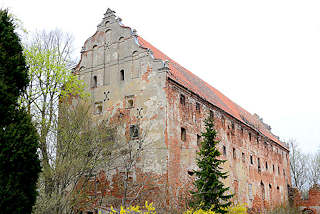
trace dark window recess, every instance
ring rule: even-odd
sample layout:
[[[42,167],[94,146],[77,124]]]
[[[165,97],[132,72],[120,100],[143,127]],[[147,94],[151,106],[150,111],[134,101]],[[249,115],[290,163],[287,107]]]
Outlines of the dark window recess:
[[[93,212],[89,211],[88,210],[87,214],[93,214]]]
[[[136,138],[139,136],[139,129],[137,125],[130,125],[130,135],[131,139]]]
[[[270,184],[269,183],[269,188],[272,189],[272,185]]]
[[[245,162],[245,153],[242,152],[242,161]]]
[[[133,101],[134,100],[130,99],[128,101],[128,108],[132,108],[133,106]]]
[[[120,80],[123,81],[124,81],[125,77],[124,70],[122,70],[124,69],[120,70]]]
[[[196,105],[196,110],[199,114],[200,112],[200,103],[197,102]]]
[[[266,170],[268,170],[268,163],[266,161],[265,167],[266,165]]]
[[[280,176],[280,169],[278,165],[278,173]]]
[[[256,140],[256,142],[259,143],[259,137],[257,135]]]
[[[260,158],[257,159],[258,167],[258,171],[261,172],[260,159]]]
[[[232,130],[236,129],[235,128],[235,126],[233,122],[232,124]]]
[[[279,190],[279,186],[277,186],[277,190]]]
[[[285,177],[285,170],[283,168],[283,174]]]
[[[201,136],[199,135],[197,135],[197,145],[200,149],[201,143]]]
[[[236,150],[237,149],[233,148],[233,158],[236,159]]]
[[[273,172],[275,172],[275,168],[273,164]]]
[[[182,141],[186,141],[186,129],[182,127],[181,128],[181,139]]]
[[[180,103],[181,105],[185,105],[185,97],[182,93],[180,96]]]
[[[227,155],[226,150],[226,146],[223,146],[223,155],[226,156]]]
[[[211,120],[212,119],[214,118],[214,113],[211,109],[209,115]]]
[[[188,175],[193,176],[194,175],[194,171],[187,171]]]
[[[97,87],[97,76],[94,76],[93,78],[93,82],[92,87],[95,88]]]
[[[250,163],[253,164],[253,158],[251,154],[250,157]]]
[[[249,141],[251,141],[251,133],[249,133]]]
[[[241,128],[241,136],[243,136],[244,132],[243,128]]]

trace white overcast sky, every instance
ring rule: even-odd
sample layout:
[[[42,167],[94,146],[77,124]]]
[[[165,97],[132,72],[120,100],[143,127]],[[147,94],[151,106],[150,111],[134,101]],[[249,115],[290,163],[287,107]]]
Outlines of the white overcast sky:
[[[284,140],[291,138],[296,139],[304,152],[312,152],[320,149],[320,1],[303,0],[299,1],[270,0],[266,1],[254,0],[213,0],[183,1],[163,0],[159,1],[145,0],[92,0],[88,1],[76,0],[0,0],[0,8],[7,8],[23,22],[26,29],[30,31],[46,29],[51,30],[57,28],[74,34],[76,53],[79,59],[80,49],[86,39],[95,33],[96,28],[108,7],[116,11],[118,16],[122,18],[122,23],[136,29],[138,34],[179,63],[209,83],[237,103],[252,113],[257,113],[267,123],[271,126],[274,133]]]

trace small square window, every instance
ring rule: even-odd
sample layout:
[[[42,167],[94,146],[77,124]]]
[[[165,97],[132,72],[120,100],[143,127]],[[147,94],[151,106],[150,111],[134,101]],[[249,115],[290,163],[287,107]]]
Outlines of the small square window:
[[[139,136],[139,129],[137,125],[130,125],[130,138],[133,139],[140,137]]]
[[[132,95],[130,96],[126,96],[125,98],[126,104],[125,102],[126,108],[133,108],[134,106],[134,96]]]
[[[186,129],[182,127],[181,128],[181,139],[182,141],[186,141]]]
[[[103,110],[102,106],[102,103],[101,102],[97,102],[96,104],[95,102],[95,114],[102,114],[102,108]]]
[[[181,105],[185,105],[185,97],[182,93],[180,96],[180,103]]]

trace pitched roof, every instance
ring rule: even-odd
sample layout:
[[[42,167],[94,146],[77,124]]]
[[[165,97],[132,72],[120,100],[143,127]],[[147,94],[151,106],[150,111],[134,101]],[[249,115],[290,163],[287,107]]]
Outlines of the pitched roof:
[[[153,53],[154,58],[158,59],[167,60],[169,61],[169,67],[170,71],[168,75],[172,79],[186,88],[187,88],[207,101],[212,104],[216,106],[235,118],[258,132],[263,135],[282,146],[284,146],[282,142],[274,135],[268,129],[265,125],[259,118],[256,114],[254,116],[240,106],[232,101],[218,90],[185,68],[180,65],[176,62],[167,56],[148,42],[143,39],[142,37],[138,36],[138,41],[140,45],[146,48],[149,48]]]

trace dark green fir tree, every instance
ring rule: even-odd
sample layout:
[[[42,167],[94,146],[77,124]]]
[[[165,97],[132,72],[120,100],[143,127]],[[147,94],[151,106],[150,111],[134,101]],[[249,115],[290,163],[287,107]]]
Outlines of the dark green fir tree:
[[[39,173],[41,171],[40,162],[37,154],[38,142],[38,136],[35,128],[33,125],[30,117],[23,108],[19,107],[18,102],[19,97],[23,93],[29,82],[27,72],[27,70],[19,38],[14,31],[15,27],[12,20],[8,15],[8,11],[0,9],[0,207],[1,213],[11,213],[15,214],[30,213],[35,202],[37,193],[36,189],[36,185]]]
[[[202,133],[202,139],[200,151],[198,152],[197,163],[199,170],[195,171],[196,179],[194,182],[194,184],[197,189],[195,192],[191,192],[192,196],[191,207],[198,209],[208,210],[212,208],[212,210],[218,213],[226,213],[225,208],[231,205],[230,199],[234,196],[226,192],[230,189],[224,185],[222,181],[227,178],[227,172],[223,172],[222,164],[226,161],[218,158],[221,154],[216,147],[219,142],[216,138],[217,138],[217,132],[214,128],[214,123],[212,119],[208,117],[205,122],[206,131]]]

